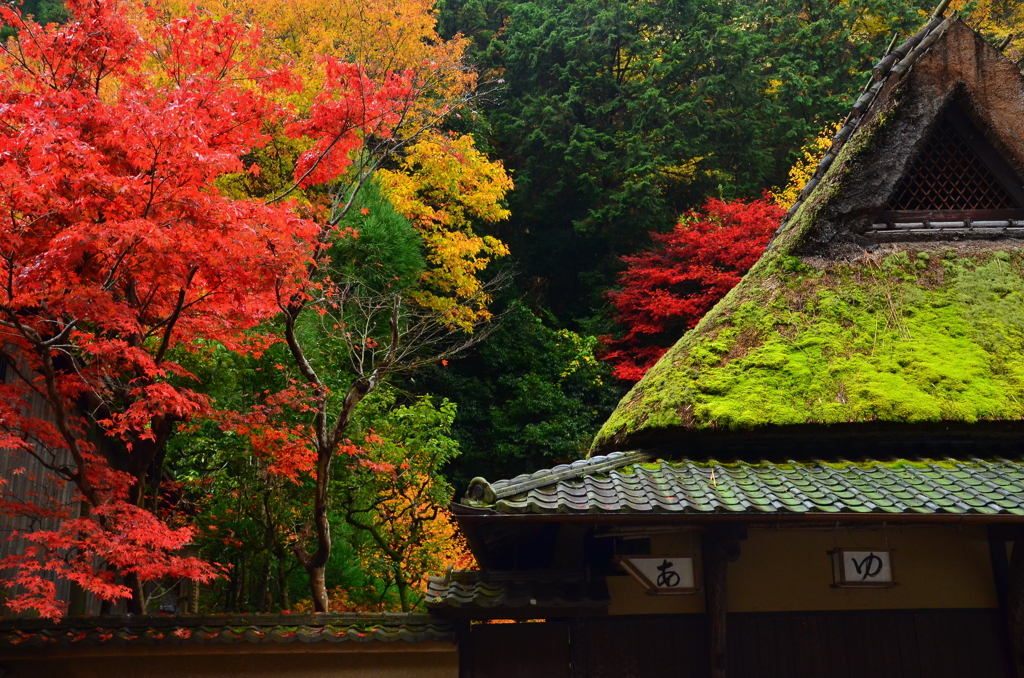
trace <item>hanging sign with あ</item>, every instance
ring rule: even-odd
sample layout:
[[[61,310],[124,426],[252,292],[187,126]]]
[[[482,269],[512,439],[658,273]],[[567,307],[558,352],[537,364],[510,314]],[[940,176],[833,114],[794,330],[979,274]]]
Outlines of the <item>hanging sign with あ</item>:
[[[878,550],[878,551],[834,549],[830,554],[832,558],[834,580],[836,586],[849,587],[862,586],[873,587],[885,587],[894,585],[891,550]]]
[[[645,556],[643,557],[624,557],[619,560],[619,564],[645,586],[650,594],[687,594],[695,592],[695,587],[693,561],[692,557],[659,556],[655,557]]]

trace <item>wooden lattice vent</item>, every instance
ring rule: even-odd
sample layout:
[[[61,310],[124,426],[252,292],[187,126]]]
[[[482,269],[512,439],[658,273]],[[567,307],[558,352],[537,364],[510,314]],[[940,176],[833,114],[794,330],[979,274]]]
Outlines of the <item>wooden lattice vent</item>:
[[[951,228],[972,228],[975,223],[993,226],[1018,227],[1017,221],[1024,221],[1024,187],[1015,173],[963,112],[954,105],[942,115],[894,192],[887,206],[877,217],[872,230]]]
[[[994,210],[1020,207],[994,174],[955,129],[949,120],[943,119],[901,182],[887,210],[907,211]]]

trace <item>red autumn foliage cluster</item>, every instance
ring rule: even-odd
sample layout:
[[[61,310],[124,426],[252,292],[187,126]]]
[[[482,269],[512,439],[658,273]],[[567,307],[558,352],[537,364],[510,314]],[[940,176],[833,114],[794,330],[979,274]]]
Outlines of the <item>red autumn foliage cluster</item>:
[[[52,577],[66,578],[105,601],[131,595],[144,581],[172,577],[208,581],[217,574],[216,566],[177,553],[193,536],[190,527],[172,527],[147,508],[159,494],[146,474],[174,425],[208,411],[207,398],[183,385],[190,377],[171,357],[173,350],[211,339],[244,349],[246,332],[274,310],[274,282],[307,259],[299,244],[314,231],[287,209],[221,195],[213,182],[224,173],[244,171],[241,155],[265,140],[261,126],[280,112],[259,90],[237,86],[238,79],[260,79],[267,88],[284,82],[245,59],[259,35],[231,21],[194,20],[170,23],[149,43],[142,38],[113,2],[68,1],[76,21],[43,27],[23,19],[7,5],[0,6],[0,20],[20,30],[0,54],[0,280],[0,342],[21,379],[0,385],[0,446],[30,454],[51,473],[50,482],[71,482],[86,509],[52,513],[59,527],[20,533],[29,547],[3,561],[7,585],[18,592],[6,601],[13,610],[35,609],[45,616],[61,615]],[[23,497],[2,497],[4,512],[32,517],[39,510]],[[43,418],[23,406],[32,395],[42,400],[52,417]]]
[[[351,153],[361,145],[365,133],[371,133],[384,138],[390,138],[395,125],[401,122],[404,112],[408,110],[414,99],[413,74],[409,72],[401,73],[389,73],[382,84],[375,83],[358,65],[343,62],[329,56],[325,60],[326,77],[325,90],[316,96],[309,120],[298,121],[289,126],[289,134],[316,139],[314,146],[301,156],[295,168],[295,179],[302,187],[327,183],[344,173],[352,162]]]
[[[635,383],[689,329],[695,326],[702,316],[736,284],[761,255],[785,212],[766,197],[758,200],[725,202],[716,198],[709,199],[703,208],[686,213],[671,232],[651,234],[656,248],[638,255],[622,257],[628,268],[617,278],[621,289],[609,292],[607,296],[615,308],[615,320],[626,329],[619,338],[603,337],[607,350],[603,357],[612,363],[616,377]]]
[[[49,473],[46,482],[74,484],[74,508],[44,505],[0,492],[0,510],[32,522],[47,518],[56,529],[27,529],[16,535],[28,548],[0,562],[9,607],[59,618],[65,605],[56,599],[54,577],[69,580],[105,601],[129,597],[129,611],[139,612],[142,583],[169,577],[208,581],[217,575],[217,566],[178,554],[194,533],[191,527],[171,524],[158,515],[162,478],[153,470],[175,425],[212,413],[208,399],[188,386],[194,378],[174,359],[176,352],[198,350],[214,342],[240,352],[259,351],[267,342],[252,330],[279,312],[283,299],[292,303],[308,294],[310,273],[332,227],[298,217],[294,205],[238,198],[219,191],[217,179],[232,173],[259,171],[242,157],[269,140],[266,131],[277,123],[312,146],[298,161],[296,181],[321,181],[345,170],[352,150],[366,134],[384,135],[409,98],[409,77],[395,76],[376,87],[356,67],[332,64],[326,91],[303,121],[268,95],[297,86],[289,73],[269,69],[257,59],[260,32],[236,22],[195,16],[168,22],[148,37],[129,22],[119,0],[67,0],[71,22],[41,27],[0,3],[0,22],[19,31],[0,51],[0,352],[20,378],[0,385],[0,446],[32,457]],[[276,431],[266,446],[294,448],[294,431]],[[48,417],[25,408],[33,397],[42,403]]]

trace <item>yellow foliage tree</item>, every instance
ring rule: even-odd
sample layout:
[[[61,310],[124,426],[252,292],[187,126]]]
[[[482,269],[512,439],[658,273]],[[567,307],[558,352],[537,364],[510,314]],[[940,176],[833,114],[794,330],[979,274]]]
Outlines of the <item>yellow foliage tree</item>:
[[[325,78],[322,56],[327,55],[362,66],[370,77],[378,80],[390,72],[432,73],[435,94],[452,101],[471,95],[476,82],[475,72],[464,65],[463,57],[468,41],[460,36],[445,41],[436,33],[436,17],[432,0],[280,0],[273,2],[262,0],[152,0],[147,4],[162,16],[184,17],[193,5],[215,17],[233,15],[261,27],[264,32],[263,56],[272,62],[288,65],[303,80],[302,95],[294,101],[308,105],[314,95],[322,90]]]
[[[478,275],[494,257],[508,255],[508,248],[497,238],[476,235],[473,230],[474,219],[492,223],[507,219],[510,213],[500,203],[513,184],[499,161],[491,161],[474,147],[472,136],[446,135],[432,130],[419,138],[406,152],[398,170],[379,170],[377,175],[384,193],[396,208],[418,228],[427,246],[427,259],[430,267],[424,274],[424,289],[420,292],[418,301],[429,308],[444,313],[450,324],[468,329],[484,315],[489,298],[481,293]],[[463,304],[461,300],[473,300],[472,305]]]
[[[832,144],[832,139],[841,127],[841,123],[827,124],[818,136],[803,147],[800,152],[800,156],[789,171],[787,183],[784,188],[776,188],[771,192],[775,203],[784,209],[789,209],[796,201],[800,192],[811,178],[821,160]]]
[[[463,535],[459,531],[448,510],[439,508],[437,515],[424,525],[425,539],[403,553],[403,559],[398,563],[393,562],[376,550],[366,550],[359,554],[359,565],[364,572],[393,584],[396,564],[403,569],[410,581],[410,595],[419,603],[427,592],[427,577],[444,575],[450,565],[455,570],[472,570],[478,567]],[[389,612],[402,611],[401,605],[385,598],[375,602],[353,595],[353,591],[343,586],[336,586],[329,589],[330,609],[334,612]],[[314,608],[311,599],[307,598],[297,602],[293,607],[294,612],[312,612]],[[408,521],[404,521],[403,527],[408,530]],[[412,605],[407,609],[414,609],[417,605]]]
[[[1009,43],[1004,46],[1004,50],[1012,59],[1019,60],[1024,56],[1024,5],[1015,0],[954,0],[946,14],[958,11],[972,27],[979,30],[993,41],[999,43],[1009,38]]]

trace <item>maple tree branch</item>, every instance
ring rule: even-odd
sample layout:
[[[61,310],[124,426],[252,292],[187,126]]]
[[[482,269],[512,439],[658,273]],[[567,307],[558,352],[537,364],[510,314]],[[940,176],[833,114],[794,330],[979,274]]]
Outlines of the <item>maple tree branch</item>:
[[[53,348],[62,344],[68,337],[79,321],[79,319],[74,319],[64,325],[66,326],[56,335],[47,340],[41,342],[40,345],[47,348]]]
[[[21,449],[37,460],[44,468],[57,474],[63,479],[71,482],[75,482],[79,474],[69,469],[67,465],[57,466],[54,460],[57,456],[50,447],[37,436],[24,432],[19,432],[24,440],[31,443],[27,448]],[[49,454],[50,460],[46,459],[37,451],[39,447],[46,449]]]
[[[113,288],[114,285],[120,276],[116,275],[127,254],[134,248],[136,243],[132,243],[121,251],[113,263],[107,276],[101,286],[103,289],[108,291]]]
[[[381,534],[378,528],[370,523],[364,523],[359,521],[355,518],[354,511],[350,512],[346,512],[345,518],[346,522],[355,527],[368,533],[381,550],[394,562],[401,562],[403,554],[394,548]]]
[[[309,383],[318,389],[324,389],[324,385],[308,360],[296,334],[296,323],[301,307],[297,308],[286,309],[284,315],[285,321],[285,335],[286,343],[300,371]]]
[[[192,282],[198,270],[198,266],[192,266],[187,273],[184,284],[179,292],[175,307],[172,313],[165,322],[166,325],[160,345],[154,358],[154,363],[158,365],[162,362],[170,343],[175,326],[185,306],[185,301],[188,289]]]

